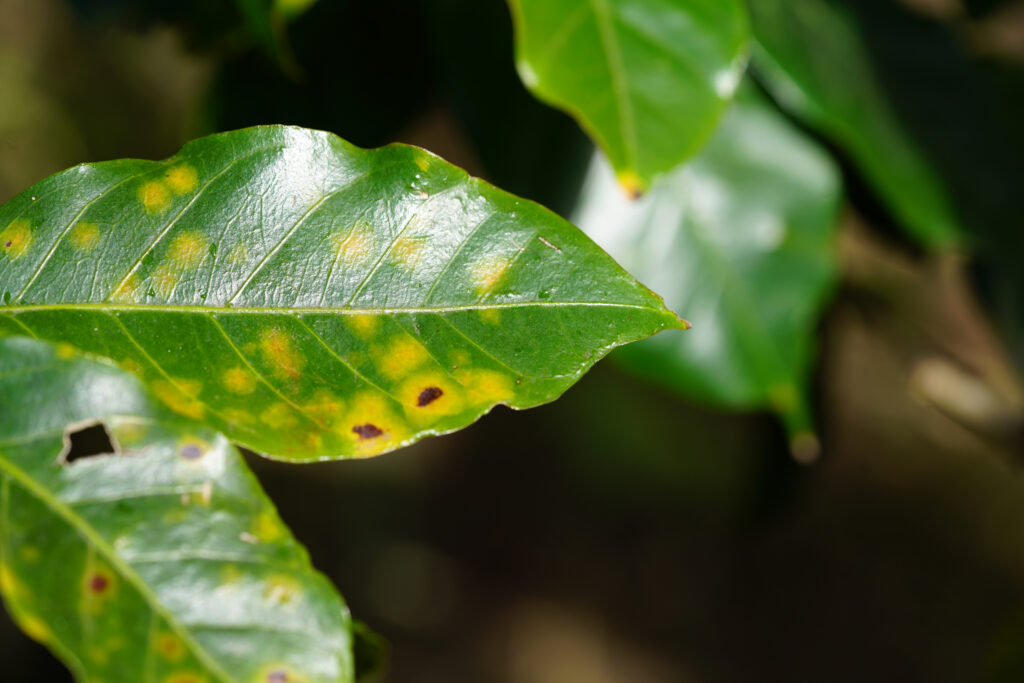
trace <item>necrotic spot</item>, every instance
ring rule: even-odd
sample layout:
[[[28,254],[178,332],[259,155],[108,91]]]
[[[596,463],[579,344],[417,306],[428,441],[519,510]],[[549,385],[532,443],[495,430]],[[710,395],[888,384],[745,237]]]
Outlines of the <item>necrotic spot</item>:
[[[422,390],[419,395],[417,401],[417,407],[424,407],[429,405],[442,396],[444,392],[439,387],[431,386]]]
[[[375,438],[381,436],[384,432],[378,427],[370,423],[360,425],[356,425],[351,430],[358,435],[361,440],[365,440]]]
[[[95,574],[90,579],[88,584],[90,592],[97,594],[105,592],[109,586],[109,579],[103,575]]]
[[[203,453],[202,449],[197,444],[187,444],[180,449],[180,454],[183,459],[191,461],[197,460],[202,457]]]

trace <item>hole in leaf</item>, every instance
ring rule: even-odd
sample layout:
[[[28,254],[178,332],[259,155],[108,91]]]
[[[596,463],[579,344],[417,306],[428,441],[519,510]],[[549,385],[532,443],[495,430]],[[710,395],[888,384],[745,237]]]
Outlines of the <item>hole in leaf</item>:
[[[93,423],[73,431],[69,431],[66,437],[66,452],[60,460],[65,465],[87,458],[100,455],[110,455],[114,453],[115,449],[107,429],[103,423]]]

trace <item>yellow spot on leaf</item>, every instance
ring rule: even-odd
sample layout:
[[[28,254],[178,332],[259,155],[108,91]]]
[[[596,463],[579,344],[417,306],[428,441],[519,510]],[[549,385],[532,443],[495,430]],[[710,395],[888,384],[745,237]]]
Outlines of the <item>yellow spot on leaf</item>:
[[[471,357],[470,353],[463,349],[459,349],[451,353],[452,364],[456,368],[468,365],[471,361]]]
[[[174,266],[181,269],[192,269],[200,263],[208,251],[209,245],[207,237],[201,233],[194,231],[190,231],[177,235],[172,241],[168,251],[167,257]]]
[[[302,589],[300,584],[294,579],[287,575],[280,574],[271,576],[267,580],[267,584],[264,591],[265,598],[269,601],[284,605],[295,602],[302,595]]]
[[[81,582],[81,608],[84,613],[95,615],[101,613],[115,594],[117,586],[117,579],[110,570],[93,559],[87,562]]]
[[[132,272],[124,281],[122,281],[111,295],[111,300],[116,303],[138,303],[142,297],[141,283],[137,274]]]
[[[620,185],[629,197],[634,200],[641,197],[646,188],[646,183],[642,180],[638,174],[631,170],[627,170],[618,174],[618,180]]]
[[[423,239],[417,238],[400,238],[394,245],[391,250],[391,255],[395,263],[408,270],[412,270],[417,265],[425,245]]]
[[[204,675],[192,672],[179,672],[173,674],[166,678],[165,678],[163,683],[209,683],[209,679]]]
[[[252,413],[244,409],[238,408],[228,408],[222,411],[223,416],[230,424],[241,425],[250,423],[255,419]]]
[[[396,416],[388,399],[377,393],[364,393],[356,396],[345,420],[342,424],[341,431],[353,441],[355,454],[359,456],[374,455],[397,447],[408,435],[408,429],[403,420]]]
[[[97,223],[85,222],[78,222],[70,233],[69,238],[74,247],[83,252],[90,252],[94,249],[98,242],[100,237],[100,231]]]
[[[300,376],[305,360],[293,347],[293,341],[290,335],[280,328],[271,328],[263,332],[260,343],[260,348],[268,365],[272,367],[274,374],[283,378],[295,378]]]
[[[131,358],[126,358],[119,363],[120,367],[133,374],[140,376],[143,374],[143,368],[137,361]]]
[[[499,309],[491,307],[493,308],[485,308],[479,309],[478,314],[481,320],[486,323],[493,325],[500,323],[501,313]]]
[[[249,251],[247,245],[243,243],[239,243],[228,253],[228,260],[231,265],[240,265],[245,263],[249,257]]]
[[[429,354],[423,345],[407,335],[400,335],[389,345],[382,347],[375,347],[373,353],[378,369],[383,376],[393,381],[398,380],[406,376],[429,359]]]
[[[509,266],[509,260],[495,255],[486,255],[471,266],[470,271],[472,281],[478,295],[483,296],[493,289],[502,277]]]
[[[181,278],[181,269],[165,264],[157,267],[151,277],[152,282],[155,293],[162,298],[167,299],[171,297]]]
[[[20,584],[10,568],[5,564],[0,564],[0,592],[12,599],[17,598],[20,592],[19,588]]]
[[[289,430],[294,428],[297,424],[297,420],[294,409],[286,403],[280,402],[273,404],[260,413],[260,419],[261,421],[273,429],[278,430]]]
[[[457,414],[464,409],[464,393],[461,387],[440,371],[428,371],[414,375],[401,384],[397,393],[409,418],[418,422],[425,422],[435,418]]]
[[[23,545],[20,551],[21,556],[26,562],[33,563],[39,561],[41,554],[37,547],[29,545]]]
[[[321,389],[316,392],[311,400],[304,408],[307,414],[322,425],[326,427],[332,426],[336,423],[343,413],[344,404],[338,397],[326,390]]]
[[[379,317],[374,315],[367,314],[345,315],[345,320],[349,327],[360,337],[364,339],[368,339],[376,333],[379,327]]]
[[[222,376],[222,382],[226,389],[231,392],[238,395],[245,395],[251,393],[255,390],[257,380],[253,374],[246,368],[238,366],[224,372]]]
[[[70,344],[61,341],[56,348],[56,354],[59,359],[64,360],[68,360],[74,358],[77,354],[77,349]]]
[[[183,643],[176,635],[166,632],[156,634],[152,646],[159,656],[166,660],[173,662],[181,661],[187,653],[186,647]]]
[[[468,399],[475,404],[491,404],[510,400],[514,395],[514,385],[508,376],[491,370],[481,369],[460,369],[455,372],[455,377],[458,381],[465,388]]]
[[[148,213],[160,213],[167,209],[171,200],[171,193],[169,187],[163,181],[157,180],[144,183],[140,188],[138,194],[139,198]]]
[[[20,258],[28,249],[32,242],[33,237],[29,221],[22,219],[16,219],[9,224],[0,234],[0,252],[12,259]]]
[[[154,381],[151,385],[154,395],[175,412],[194,419],[199,419],[205,414],[204,406],[196,398],[201,390],[202,384],[194,380],[178,379],[173,382],[162,380]]]
[[[184,194],[189,193],[195,190],[198,184],[198,177],[194,168],[187,164],[181,164],[168,171],[165,177],[167,184],[174,193],[179,194]]]
[[[430,165],[430,157],[425,154],[419,154],[415,157],[414,162],[421,171],[425,172],[429,169]]]
[[[340,262],[351,265],[357,265],[368,260],[372,253],[374,242],[372,229],[367,223],[360,221],[347,233],[343,232],[335,233],[330,240]]]

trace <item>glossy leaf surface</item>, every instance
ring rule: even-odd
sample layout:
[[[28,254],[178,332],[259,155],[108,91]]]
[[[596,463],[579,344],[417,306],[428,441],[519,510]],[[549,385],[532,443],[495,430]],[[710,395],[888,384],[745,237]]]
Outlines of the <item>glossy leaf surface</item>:
[[[812,428],[804,395],[809,365],[813,357],[813,330],[824,299],[835,279],[834,228],[839,190],[838,173],[826,155],[770,108],[746,94],[733,107],[712,142],[700,157],[678,169],[647,197],[631,204],[616,195],[607,165],[595,164],[586,185],[577,222],[611,253],[662,290],[670,303],[687,311],[694,328],[685,335],[653,339],[624,350],[621,358],[644,374],[690,396],[713,403],[742,408],[771,407],[783,415],[794,435]]]
[[[870,56],[854,22],[838,5],[828,0],[749,0],[756,45],[752,56],[756,72],[780,104],[831,138],[848,153],[905,229],[921,243],[933,246],[953,245],[958,241],[961,227],[940,177],[895,113],[872,67]]]
[[[463,427],[500,402],[522,409],[555,399],[611,348],[682,324],[655,295],[634,280],[576,228],[536,204],[508,195],[419,149],[401,146],[362,151],[329,134],[287,127],[265,127],[212,136],[191,143],[166,162],[128,160],[80,166],[47,179],[0,208],[0,331],[66,342],[116,361],[145,379],[159,398],[183,415],[204,421],[242,444],[274,456],[299,459],[370,455],[397,448],[418,438]]]
[[[635,194],[646,189],[655,175],[666,172],[697,152],[709,137],[733,95],[745,66],[747,21],[741,0],[509,0],[516,23],[518,69],[525,84],[540,98],[572,114],[606,153],[625,189]]]
[[[24,631],[53,650],[81,681],[172,683],[353,681],[351,626],[346,607],[327,580],[312,569],[305,551],[293,538],[239,455],[223,436],[174,415],[146,394],[136,377],[111,365],[77,355],[72,349],[23,338],[0,339],[0,584],[8,608]],[[65,428],[103,421],[118,452],[65,461]]]

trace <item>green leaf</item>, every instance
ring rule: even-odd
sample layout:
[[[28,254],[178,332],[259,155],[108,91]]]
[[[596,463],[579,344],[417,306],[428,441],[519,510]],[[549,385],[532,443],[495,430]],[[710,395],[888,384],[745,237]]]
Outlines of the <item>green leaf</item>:
[[[613,347],[683,323],[575,227],[537,205],[501,192],[422,150],[398,144],[367,152],[326,133],[286,127],[261,127],[196,140],[167,162],[126,160],[80,166],[43,181],[0,208],[0,331],[64,342],[114,360],[145,379],[156,395],[179,413],[204,422],[254,450],[293,460],[372,455],[467,425],[498,403],[526,409],[555,399]]]
[[[850,156],[908,233],[927,246],[955,246],[961,232],[957,216],[941,179],[892,108],[872,68],[870,55],[852,19],[835,3],[824,0],[749,0],[755,39],[753,65],[756,73],[780,104],[835,141]]]
[[[702,156],[678,169],[644,199],[630,204],[616,195],[607,166],[595,166],[587,182],[576,221],[621,261],[664,292],[669,303],[685,311],[695,327],[686,335],[654,339],[623,350],[621,359],[641,373],[688,395],[718,405],[747,409],[771,407],[782,415],[802,448],[812,443],[803,435],[813,428],[804,394],[814,350],[813,333],[823,302],[835,282],[834,230],[839,189],[838,173],[826,154],[770,108],[746,93],[735,105]]]
[[[745,67],[748,24],[742,0],[509,0],[516,24],[518,69],[525,84],[541,99],[572,114],[606,153],[624,187],[634,195],[644,191],[655,177],[695,154],[710,136],[735,91]]]
[[[353,681],[351,624],[346,606],[327,580],[312,569],[306,551],[293,539],[240,456],[224,436],[173,415],[145,393],[137,378],[109,364],[82,357],[67,345],[56,346],[24,338],[0,339],[0,585],[8,608],[24,632],[48,646],[83,681],[166,683]],[[66,461],[66,431],[99,421],[106,427],[117,453]]]

